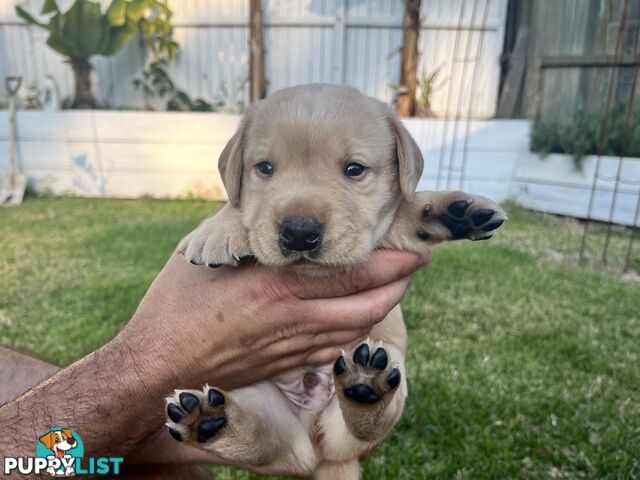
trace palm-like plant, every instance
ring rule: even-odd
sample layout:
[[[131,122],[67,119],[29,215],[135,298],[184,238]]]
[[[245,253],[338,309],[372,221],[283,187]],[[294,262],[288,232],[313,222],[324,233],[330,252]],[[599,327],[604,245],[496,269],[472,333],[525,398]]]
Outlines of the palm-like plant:
[[[137,31],[138,23],[143,19],[146,9],[153,5],[154,0],[113,0],[103,15],[100,3],[88,0],[76,0],[66,12],[61,12],[55,0],[46,0],[40,15],[51,15],[48,19],[48,23],[42,23],[20,6],[16,6],[16,13],[28,23],[45,29],[50,33],[46,43],[53,49],[67,58],[74,72],[75,90],[72,108],[95,108],[97,103],[91,89],[90,74],[92,67],[89,59],[95,55],[111,56],[118,52],[131,38]]]

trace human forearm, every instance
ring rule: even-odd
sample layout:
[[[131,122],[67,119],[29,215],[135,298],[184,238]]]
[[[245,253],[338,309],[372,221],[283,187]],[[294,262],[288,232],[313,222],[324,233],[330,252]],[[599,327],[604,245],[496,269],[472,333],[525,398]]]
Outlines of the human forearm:
[[[170,371],[156,368],[150,358],[139,357],[140,353],[133,351],[131,345],[118,337],[100,349],[70,366],[13,401],[0,408],[0,423],[7,434],[0,437],[0,457],[32,456],[34,442],[42,433],[55,426],[67,426],[77,431],[84,440],[87,453],[122,454],[135,447],[140,440],[145,438],[162,424],[162,392],[167,382],[171,382]],[[167,372],[167,378],[163,378],[160,372]]]

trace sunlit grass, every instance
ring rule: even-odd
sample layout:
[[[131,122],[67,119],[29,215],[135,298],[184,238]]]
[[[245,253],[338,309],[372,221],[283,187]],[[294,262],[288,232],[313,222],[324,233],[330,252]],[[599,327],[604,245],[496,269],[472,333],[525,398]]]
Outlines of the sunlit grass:
[[[580,267],[576,261],[582,225],[575,221],[529,212],[509,205],[510,219],[497,239],[487,242],[458,242],[438,247],[431,265],[416,275],[402,305],[410,333],[408,367],[411,388],[405,414],[396,430],[365,463],[364,478],[410,479],[425,478],[637,478],[640,474],[640,285],[633,275],[621,278],[616,267],[623,261],[627,237],[618,231],[612,238],[609,268],[603,269],[595,263]],[[30,352],[62,366],[69,363],[111,338],[126,321],[181,236],[213,209],[213,203],[196,201],[48,199],[30,199],[21,207],[0,210],[0,344]],[[258,478],[235,469],[215,468],[216,478]],[[588,247],[590,255],[596,259],[603,228],[597,225]],[[638,274],[640,257],[636,252],[632,265]]]

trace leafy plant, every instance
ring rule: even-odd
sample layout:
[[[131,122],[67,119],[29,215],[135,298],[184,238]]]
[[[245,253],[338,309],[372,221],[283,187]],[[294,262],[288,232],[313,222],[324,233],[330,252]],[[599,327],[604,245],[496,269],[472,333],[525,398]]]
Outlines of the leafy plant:
[[[152,110],[152,99],[157,98],[167,101],[167,110],[187,110],[212,111],[214,106],[201,99],[192,101],[186,92],[178,89],[170,76],[168,69],[169,62],[174,59],[179,48],[178,43],[173,40],[173,29],[171,23],[172,12],[168,6],[166,0],[155,0],[148,17],[140,22],[141,39],[143,48],[147,48],[151,54],[151,60],[145,69],[133,81],[133,86],[138,90],[142,91],[147,109]]]
[[[38,26],[50,32],[46,43],[54,50],[67,58],[74,72],[75,92],[72,108],[95,108],[97,103],[91,89],[90,74],[92,67],[89,59],[95,55],[113,56],[137,33],[139,24],[142,28],[152,29],[144,19],[147,10],[157,3],[157,0],[113,0],[103,15],[100,3],[88,0],[76,0],[65,13],[60,10],[55,0],[45,0],[40,15],[50,15],[47,23],[42,23],[20,6],[15,7],[16,13],[29,24]]]
[[[416,105],[416,117],[434,117],[435,115],[431,107],[431,100],[432,94],[446,83],[446,79],[441,82],[440,84],[436,85],[437,79],[443,66],[441,65],[429,73],[425,72],[420,79],[417,91],[413,94],[407,91],[402,93],[407,94],[411,94],[413,103]],[[399,92],[400,88],[399,84],[391,84],[390,86],[394,91]]]
[[[135,88],[142,91],[149,109],[149,98],[156,97],[167,101],[166,106],[167,110],[178,111],[200,111],[211,112],[223,104],[220,100],[212,104],[200,98],[192,100],[188,94],[182,90],[178,89],[168,72],[168,60],[165,58],[160,58],[150,63],[148,67],[142,71],[141,76],[134,79],[133,84]]]
[[[41,96],[42,95],[37,85],[33,84],[27,87],[27,91],[25,96],[23,100],[23,108],[26,110],[40,110],[43,106]]]
[[[432,94],[446,83],[444,79],[439,85],[435,85],[441,70],[442,64],[429,73],[423,74],[419,86],[420,93],[416,101],[416,116],[421,117],[433,117],[434,114],[431,108],[431,98]]]
[[[142,46],[148,48],[151,52],[153,59],[164,58],[170,60],[174,59],[179,47],[178,43],[173,38],[173,28],[171,22],[173,14],[168,5],[167,0],[151,0],[147,9],[147,13],[139,22],[139,29],[141,34]]]
[[[578,170],[582,169],[585,156],[590,155],[598,155],[640,157],[640,111],[633,112],[626,126],[627,107],[620,103],[607,114],[600,111],[591,113],[580,106],[575,107],[569,121],[565,122],[538,120],[533,124],[530,140],[530,150],[540,154],[544,157],[551,153],[562,153],[572,155],[575,166]],[[602,138],[602,144],[600,145],[602,126],[606,126],[606,131]]]

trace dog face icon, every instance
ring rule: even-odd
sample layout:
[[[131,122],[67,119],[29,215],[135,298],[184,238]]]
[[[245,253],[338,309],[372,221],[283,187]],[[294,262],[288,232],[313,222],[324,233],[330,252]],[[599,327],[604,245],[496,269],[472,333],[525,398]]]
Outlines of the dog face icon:
[[[40,442],[50,451],[53,452],[53,455],[46,455],[50,460],[49,468],[47,468],[47,473],[52,476],[63,476],[67,477],[71,476],[75,476],[75,470],[73,464],[73,456],[67,452],[79,445],[71,429],[65,428],[58,430],[52,430],[46,433],[39,438]],[[56,467],[54,462],[60,461]]]
[[[39,440],[49,449],[53,451],[56,457],[60,458],[64,456],[65,452],[75,447],[77,443],[70,429],[63,429],[58,431],[51,431],[40,437]]]

